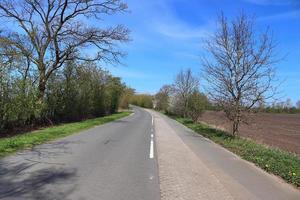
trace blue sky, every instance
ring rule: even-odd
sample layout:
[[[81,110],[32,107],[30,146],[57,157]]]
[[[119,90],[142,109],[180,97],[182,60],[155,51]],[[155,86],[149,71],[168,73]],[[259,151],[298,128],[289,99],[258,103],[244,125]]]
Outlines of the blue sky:
[[[161,86],[172,82],[176,74],[182,69],[191,68],[195,74],[200,74],[201,68],[201,64],[200,57],[205,54],[203,47],[203,40],[216,29],[216,15],[222,11],[229,18],[233,17],[242,11],[256,16],[257,30],[262,31],[268,26],[273,30],[275,38],[279,44],[278,49],[278,54],[284,56],[284,60],[277,64],[278,71],[277,72],[278,76],[283,82],[280,89],[282,99],[291,98],[295,104],[295,100],[300,100],[300,0],[127,0],[130,12],[110,18],[111,22],[125,24],[131,31],[131,41],[122,48],[128,53],[127,57],[123,59],[124,66],[112,67],[107,67],[113,74],[121,77],[130,86],[138,92],[154,94],[158,91]]]

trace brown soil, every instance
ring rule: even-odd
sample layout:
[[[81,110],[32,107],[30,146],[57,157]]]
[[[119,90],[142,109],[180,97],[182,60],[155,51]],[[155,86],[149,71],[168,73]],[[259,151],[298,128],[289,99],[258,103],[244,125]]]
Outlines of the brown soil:
[[[300,154],[300,114],[279,114],[261,113],[257,113],[250,116],[249,124],[242,124],[240,131],[240,135],[246,137],[251,138],[255,140],[260,143],[263,143],[268,145],[277,147],[281,149]],[[226,118],[223,112],[207,111],[202,116],[200,120],[205,122],[218,128],[229,131],[231,130],[230,122]]]

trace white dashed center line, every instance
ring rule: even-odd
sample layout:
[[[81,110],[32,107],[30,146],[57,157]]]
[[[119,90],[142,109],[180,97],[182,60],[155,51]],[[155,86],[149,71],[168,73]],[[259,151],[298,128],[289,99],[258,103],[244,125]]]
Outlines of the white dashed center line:
[[[152,159],[154,158],[154,144],[153,140],[154,136],[153,133],[154,129],[153,131],[154,120],[152,115],[151,118],[152,116],[152,122],[151,133],[150,148],[149,158]]]
[[[151,138],[150,147],[150,151],[149,158],[152,159],[154,158],[154,154],[153,145],[153,138]]]

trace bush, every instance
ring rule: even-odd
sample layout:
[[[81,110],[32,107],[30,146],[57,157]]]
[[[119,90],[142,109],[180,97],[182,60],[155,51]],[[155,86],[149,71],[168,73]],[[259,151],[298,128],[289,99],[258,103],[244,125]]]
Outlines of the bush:
[[[187,112],[189,117],[195,122],[197,122],[199,118],[207,107],[208,107],[209,103],[209,102],[207,98],[203,93],[202,95],[199,91],[195,91],[189,96],[188,101],[188,112]]]

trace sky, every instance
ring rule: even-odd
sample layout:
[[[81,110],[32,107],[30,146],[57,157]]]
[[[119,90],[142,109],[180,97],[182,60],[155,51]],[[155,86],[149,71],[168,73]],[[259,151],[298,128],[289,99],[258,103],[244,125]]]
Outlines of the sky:
[[[216,21],[217,15],[221,12],[230,19],[237,15],[242,11],[256,18],[256,29],[258,33],[264,31],[266,27],[270,27],[278,44],[277,50],[277,54],[284,58],[276,65],[277,71],[277,75],[281,83],[279,90],[281,99],[291,98],[294,104],[300,97],[300,0],[127,0],[130,12],[109,17],[109,21],[114,23],[123,24],[131,30],[131,41],[121,47],[128,55],[122,59],[123,65],[117,66],[105,66],[115,75],[121,77],[124,82],[140,93],[146,93],[155,94],[162,85],[172,83],[177,73],[181,70],[191,68],[195,75],[200,76],[200,86],[201,84],[201,56],[205,55],[206,53],[203,47],[203,41],[216,30]]]

